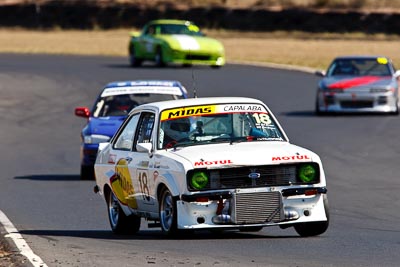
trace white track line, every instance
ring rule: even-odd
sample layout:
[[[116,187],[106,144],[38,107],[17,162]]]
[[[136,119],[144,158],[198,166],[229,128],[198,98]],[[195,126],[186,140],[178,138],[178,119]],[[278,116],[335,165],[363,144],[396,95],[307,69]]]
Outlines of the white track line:
[[[18,231],[12,223],[4,213],[0,210],[0,224],[2,224],[7,233],[9,233],[4,236],[11,238],[19,250],[21,255],[25,256],[31,263],[34,267],[47,267],[47,265],[43,262],[41,258],[35,254],[34,253]]]

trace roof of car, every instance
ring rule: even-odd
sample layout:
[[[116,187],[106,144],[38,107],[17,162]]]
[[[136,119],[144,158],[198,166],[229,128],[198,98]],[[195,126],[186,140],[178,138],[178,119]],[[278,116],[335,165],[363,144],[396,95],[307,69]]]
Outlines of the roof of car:
[[[141,93],[169,94],[174,95],[182,95],[187,93],[186,89],[182,86],[180,82],[173,80],[133,80],[131,81],[117,81],[109,83],[106,85],[101,94],[102,97],[113,95]]]
[[[206,97],[202,98],[195,98],[183,99],[167,101],[155,102],[141,105],[140,108],[145,109],[150,108],[159,110],[159,111],[167,109],[184,107],[189,106],[203,105],[222,104],[244,104],[249,103],[264,104],[263,102],[257,99],[244,97]]]
[[[379,55],[348,55],[344,56],[340,56],[335,58],[335,60],[342,59],[369,59],[384,58],[389,59],[388,57]]]
[[[181,20],[167,19],[161,19],[159,20],[154,20],[147,23],[148,24],[177,24],[186,25],[193,24],[193,22],[185,20]]]
[[[105,87],[105,88],[116,87],[137,86],[170,86],[168,87],[177,86],[181,86],[181,84],[179,81],[171,80],[128,80],[124,81],[116,81],[108,83]]]

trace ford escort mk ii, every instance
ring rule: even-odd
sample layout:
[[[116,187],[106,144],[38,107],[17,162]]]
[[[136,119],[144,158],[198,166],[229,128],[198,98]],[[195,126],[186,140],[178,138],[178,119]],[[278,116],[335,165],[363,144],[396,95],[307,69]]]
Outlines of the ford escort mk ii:
[[[145,218],[150,226],[160,226],[164,233],[173,234],[187,230],[212,229],[237,229],[243,231],[258,231],[267,226],[293,227],[300,236],[313,236],[322,234],[327,230],[329,222],[327,193],[325,176],[322,164],[318,155],[304,148],[291,144],[283,129],[267,106],[259,100],[239,97],[219,97],[217,98],[202,98],[157,102],[139,106],[132,110],[110,142],[100,144],[99,150],[95,165],[96,182],[95,191],[103,195],[106,201],[111,228],[116,233],[134,233],[140,230],[141,217]]]

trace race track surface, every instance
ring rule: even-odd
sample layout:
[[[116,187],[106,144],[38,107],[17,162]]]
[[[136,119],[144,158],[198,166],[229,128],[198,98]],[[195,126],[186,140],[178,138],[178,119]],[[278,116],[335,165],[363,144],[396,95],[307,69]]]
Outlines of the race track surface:
[[[165,68],[156,68],[150,65],[135,69],[129,68],[125,58],[1,54],[0,59],[0,137],[1,165],[0,208],[14,223],[35,253],[49,266],[298,266],[397,266],[400,261],[400,204],[399,153],[400,117],[375,115],[339,116],[317,117],[313,114],[317,79],[313,74],[251,66],[229,65],[217,70],[206,67],[183,68],[176,66]],[[202,232],[179,238],[166,238],[158,228],[149,229],[143,224],[140,232],[133,236],[115,236],[110,232],[104,199],[93,193],[94,181],[79,181],[79,134],[85,120],[74,116],[75,106],[91,106],[101,87],[111,81],[132,79],[176,79],[184,84],[192,97],[194,86],[199,96],[245,96],[258,98],[268,104],[286,131],[292,143],[308,148],[320,155],[326,170],[331,218],[331,225],[326,233],[318,237],[300,238],[293,229],[266,228],[257,233],[226,232],[220,233]]]

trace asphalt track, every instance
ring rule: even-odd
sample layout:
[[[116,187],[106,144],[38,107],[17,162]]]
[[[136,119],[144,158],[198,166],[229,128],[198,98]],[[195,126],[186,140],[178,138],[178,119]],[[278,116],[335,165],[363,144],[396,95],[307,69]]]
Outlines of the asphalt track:
[[[205,67],[183,68],[179,67],[157,68],[150,65],[135,69],[128,68],[126,58],[1,54],[0,59],[0,130],[1,165],[0,208],[11,220],[35,253],[49,266],[302,266],[398,266],[400,259],[400,193],[399,165],[400,145],[398,141],[400,130],[400,117],[373,115],[315,117],[313,112],[317,77],[303,72],[239,65],[228,65],[218,70]],[[193,87],[199,96],[247,96],[261,99],[269,105],[286,131],[292,143],[309,148],[321,156],[327,176],[331,221],[329,230],[319,237],[301,238],[291,229],[283,230],[277,227],[265,228],[259,233],[226,232],[222,233],[202,232],[183,238],[165,238],[158,228],[149,229],[143,225],[138,235],[122,237],[113,235],[109,229],[105,203],[93,190],[94,181],[79,181],[79,132],[85,121],[73,115],[75,106],[91,106],[101,87],[107,82],[130,79],[176,79],[181,81],[193,95]]]

